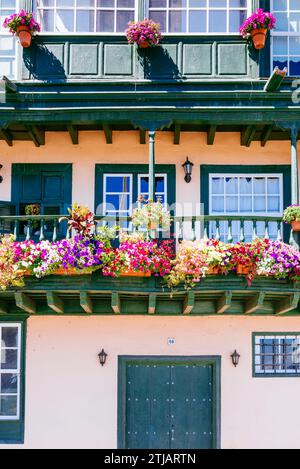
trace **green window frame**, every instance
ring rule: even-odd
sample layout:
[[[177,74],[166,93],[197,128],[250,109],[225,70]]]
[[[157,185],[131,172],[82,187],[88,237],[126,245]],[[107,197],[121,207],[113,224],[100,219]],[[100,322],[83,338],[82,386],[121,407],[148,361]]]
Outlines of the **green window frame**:
[[[130,175],[132,179],[132,202],[135,203],[138,198],[139,175],[145,174],[149,174],[149,166],[145,164],[96,164],[95,181],[95,213],[97,210],[97,206],[104,204],[104,174],[119,174]],[[175,203],[176,193],[176,169],[175,165],[155,164],[155,175],[167,174],[167,204],[170,206]]]
[[[201,186],[200,188],[201,202],[204,206],[204,215],[209,215],[209,200],[210,196],[209,191],[209,182],[210,174],[214,173],[217,174],[257,174],[255,175],[263,174],[282,174],[283,186],[283,208],[284,208],[291,204],[291,165],[200,165],[200,182]],[[286,242],[289,239],[290,227],[284,224],[283,227],[283,238]]]
[[[0,444],[11,444],[24,443],[25,408],[25,367],[26,359],[25,355],[26,345],[26,321],[27,317],[10,316],[0,317],[0,325],[16,326],[20,327],[19,362],[19,371],[20,375],[19,380],[18,405],[18,414],[16,418],[7,417],[0,418]]]
[[[252,332],[252,373],[253,377],[262,378],[285,378],[287,377],[300,378],[300,332]],[[296,365],[293,372],[289,371],[292,364]],[[264,342],[259,342],[260,337],[266,341]],[[297,343],[293,343],[294,339]]]

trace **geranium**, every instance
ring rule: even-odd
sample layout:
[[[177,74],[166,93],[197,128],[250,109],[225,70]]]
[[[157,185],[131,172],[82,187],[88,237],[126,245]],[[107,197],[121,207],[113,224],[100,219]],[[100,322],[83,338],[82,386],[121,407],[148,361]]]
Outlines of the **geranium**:
[[[31,32],[33,33],[40,32],[40,26],[38,22],[34,19],[33,14],[25,11],[23,9],[18,13],[13,14],[6,18],[5,19],[3,25],[4,28],[9,28],[9,32],[14,34],[17,33],[17,30],[19,26],[28,26]]]
[[[270,12],[266,12],[262,9],[258,8],[251,16],[247,18],[240,28],[240,32],[243,37],[247,37],[251,32],[253,30],[258,29],[262,29],[262,28],[270,30],[275,27],[276,19],[274,15]]]
[[[19,265],[15,263],[14,252],[14,245],[13,236],[5,236],[0,238],[0,289],[4,290],[9,287],[20,287],[24,286],[23,272]]]
[[[129,23],[125,33],[129,44],[136,44],[141,47],[146,47],[148,46],[153,47],[159,44],[160,40],[162,39],[162,35],[160,32],[160,24],[156,23],[149,19],[144,19],[143,21],[135,22],[134,21]]]
[[[247,267],[247,277],[246,275],[249,285],[258,273],[258,264],[262,259],[264,254],[269,247],[270,241],[267,239],[262,239],[258,238],[253,241],[246,243],[239,243],[232,245],[229,249],[231,260],[232,269],[236,269],[238,265],[245,266]]]
[[[269,241],[267,250],[263,254],[257,265],[257,274],[280,279],[300,277],[300,253],[298,249],[279,241]]]
[[[137,227],[147,228],[147,230],[156,229],[161,226],[163,230],[169,230],[171,221],[170,218],[170,213],[160,201],[154,202],[149,199],[146,203],[142,197],[139,200],[141,206],[133,210],[132,219],[132,224]]]

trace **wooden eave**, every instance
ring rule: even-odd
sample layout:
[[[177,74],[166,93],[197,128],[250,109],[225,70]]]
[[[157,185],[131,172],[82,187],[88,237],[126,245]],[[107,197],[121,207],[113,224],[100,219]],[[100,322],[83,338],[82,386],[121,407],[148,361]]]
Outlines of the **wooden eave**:
[[[0,317],[23,314],[36,315],[84,315],[88,314],[105,315],[125,314],[140,315],[169,315],[176,316],[185,315],[189,316],[214,315],[269,315],[273,316],[292,315],[299,315],[300,283],[295,283],[264,278],[257,278],[250,287],[244,278],[231,275],[227,277],[220,276],[204,278],[192,291],[187,291],[180,287],[171,293],[160,278],[105,278],[97,273],[76,277],[61,277],[51,276],[40,280],[33,278],[26,278],[25,288],[11,289],[0,293]]]

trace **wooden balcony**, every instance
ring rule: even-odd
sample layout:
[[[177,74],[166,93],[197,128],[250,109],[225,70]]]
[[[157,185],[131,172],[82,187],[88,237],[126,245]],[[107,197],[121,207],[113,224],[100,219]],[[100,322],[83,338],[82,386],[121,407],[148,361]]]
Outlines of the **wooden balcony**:
[[[263,277],[257,277],[250,286],[244,277],[233,274],[225,275],[210,275],[205,278],[191,291],[187,291],[181,286],[171,293],[164,280],[158,277],[124,277],[116,278],[104,277],[99,270],[90,274],[71,276],[50,275],[43,278],[26,277],[24,288],[13,288],[0,292],[0,314],[8,318],[20,315],[51,315],[55,314],[74,315],[94,314],[99,315],[156,315],[171,316],[184,315],[188,316],[199,315],[269,315],[278,316],[299,314],[300,283]],[[234,224],[239,223],[238,240],[257,238],[263,228],[262,237],[268,237],[275,233],[275,239],[282,240],[283,232],[282,219],[277,217],[195,216],[188,217],[172,217],[173,232],[169,234],[178,241],[185,239],[195,239],[201,237],[225,238],[230,243],[234,238]],[[12,232],[16,240],[32,239],[36,241],[47,239],[55,241],[71,235],[66,233],[66,222],[61,222],[61,215],[43,216],[0,216],[0,229],[2,234]],[[97,216],[96,225],[119,223],[130,227],[130,218],[114,218]],[[252,227],[250,234],[245,227],[250,223]],[[226,223],[226,235],[222,230],[222,223]],[[158,231],[158,237],[163,237],[164,233]],[[291,236],[289,241],[295,243],[295,239]]]

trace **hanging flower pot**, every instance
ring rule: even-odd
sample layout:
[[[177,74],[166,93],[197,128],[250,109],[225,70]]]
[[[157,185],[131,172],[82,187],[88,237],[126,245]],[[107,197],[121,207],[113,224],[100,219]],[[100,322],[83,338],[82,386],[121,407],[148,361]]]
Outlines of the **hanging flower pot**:
[[[30,47],[32,38],[32,33],[28,26],[24,25],[22,25],[17,27],[17,34],[20,40],[20,42],[23,48],[27,48]]]
[[[151,272],[139,271],[131,269],[125,269],[127,270],[123,270],[120,274],[121,277],[151,277]]]
[[[251,34],[251,36],[255,49],[259,50],[263,48],[264,48],[266,40],[267,28],[261,28],[259,29],[253,29],[250,34]]]
[[[149,46],[149,45],[148,41],[144,41],[140,43],[139,42],[139,47],[143,49],[148,48]]]
[[[4,28],[8,28],[11,33],[16,35],[19,37],[22,47],[27,48],[31,46],[32,35],[40,31],[40,26],[33,17],[33,13],[25,11],[23,9],[19,12],[11,15],[5,19],[3,24]]]
[[[299,220],[295,220],[291,222],[292,230],[295,232],[300,232],[300,222]]]

